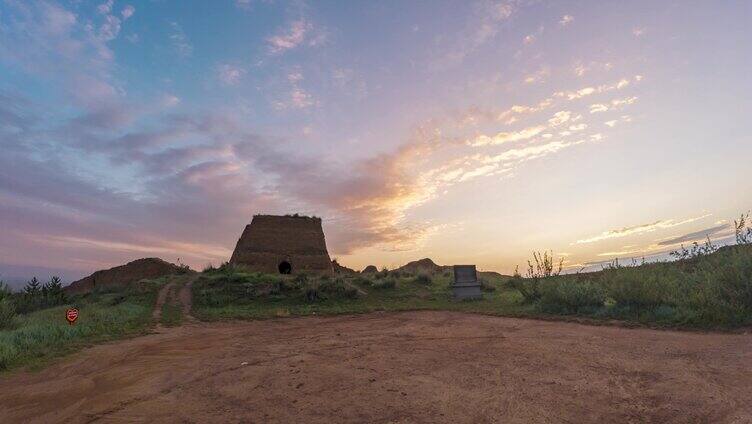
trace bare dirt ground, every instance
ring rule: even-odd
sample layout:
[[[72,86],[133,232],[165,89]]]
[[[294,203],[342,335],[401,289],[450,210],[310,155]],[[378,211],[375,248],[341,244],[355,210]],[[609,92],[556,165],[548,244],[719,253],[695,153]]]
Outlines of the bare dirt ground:
[[[137,338],[90,348],[36,373],[17,373],[0,378],[0,423],[54,422],[153,422],[176,423],[250,422],[313,423],[354,422],[395,423],[561,423],[645,422],[668,423],[752,423],[752,334],[707,334],[589,326],[571,323],[504,318],[448,312],[404,312],[352,316],[289,318],[262,321],[185,325]]]

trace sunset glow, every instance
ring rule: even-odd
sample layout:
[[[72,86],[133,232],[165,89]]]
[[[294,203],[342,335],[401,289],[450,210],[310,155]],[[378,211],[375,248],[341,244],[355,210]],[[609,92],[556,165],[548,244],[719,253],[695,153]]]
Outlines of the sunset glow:
[[[428,256],[440,264],[472,263],[482,269],[510,273],[536,250],[552,250],[572,270],[610,260],[659,255],[707,237],[722,243],[733,235],[732,220],[752,206],[751,123],[752,99],[752,2],[642,1],[634,2],[509,0],[466,2],[202,1],[0,1],[0,279],[36,266],[76,277],[149,255],[198,268],[227,261],[241,232],[254,214],[300,213],[322,217],[330,255],[351,268],[395,266]]]

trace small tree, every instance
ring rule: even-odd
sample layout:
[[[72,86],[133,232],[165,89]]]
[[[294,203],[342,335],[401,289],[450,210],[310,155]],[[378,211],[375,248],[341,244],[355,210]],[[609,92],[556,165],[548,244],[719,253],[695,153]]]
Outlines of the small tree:
[[[0,330],[4,329],[8,329],[13,327],[14,321],[16,314],[15,306],[9,297],[0,299]]]
[[[679,260],[691,259],[711,254],[717,251],[718,247],[712,243],[708,234],[706,241],[701,245],[696,242],[696,241],[692,243],[691,249],[686,249],[682,243],[680,250],[673,251],[668,254],[674,257]]]
[[[735,233],[736,239],[736,244],[741,245],[752,244],[752,227],[748,227],[747,224],[749,220],[749,211],[745,214],[741,214],[739,221],[734,220]]]
[[[40,283],[36,277],[33,277],[30,281],[29,280],[24,288],[25,294],[31,297],[35,297],[39,295],[41,291]]]
[[[529,260],[525,278],[522,278],[517,267],[513,276],[509,283],[512,288],[518,290],[526,302],[531,303],[539,300],[542,296],[541,289],[541,279],[560,275],[563,268],[563,257],[559,260],[558,265],[555,265],[553,252],[544,251],[542,255],[540,252],[533,252],[534,260],[535,264]]]
[[[2,299],[10,298],[11,294],[11,291],[9,286],[2,280],[0,280],[0,301],[4,300]]]
[[[61,278],[54,276],[42,287],[42,289],[45,306],[56,306],[65,303],[65,294],[62,288]]]

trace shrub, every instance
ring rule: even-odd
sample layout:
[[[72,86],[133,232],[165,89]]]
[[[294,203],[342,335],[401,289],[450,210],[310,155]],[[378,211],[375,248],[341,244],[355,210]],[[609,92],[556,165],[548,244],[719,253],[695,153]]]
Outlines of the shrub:
[[[339,278],[333,279],[335,280],[329,279],[318,281],[311,281],[304,287],[302,291],[304,299],[309,302],[314,302],[320,300],[353,299],[358,297],[358,291],[357,289],[346,284],[343,279]]]
[[[309,302],[314,302],[320,300],[319,284],[316,282],[311,282],[304,287],[303,292],[304,299]]]
[[[359,275],[354,278],[353,282],[357,284],[366,286],[370,286],[374,283],[373,282],[370,278],[360,275]]]
[[[524,303],[533,303],[539,300],[541,296],[540,289],[540,279],[524,279],[519,273],[517,269],[515,269],[514,275],[507,283],[509,287],[517,291],[522,295]]]
[[[746,249],[735,247],[727,250],[723,257],[712,260],[708,260],[699,265],[694,277],[691,294],[687,303],[696,310],[701,320],[706,323],[730,325],[740,325],[752,321],[752,254]]]
[[[382,270],[375,273],[375,277],[378,279],[381,279],[386,278],[389,276],[389,272],[388,268],[384,267]]]
[[[747,224],[749,220],[749,212],[746,214],[741,214],[739,221],[734,220],[735,236],[737,245],[741,245],[752,244],[752,227],[748,226]]]
[[[580,281],[565,279],[557,281],[552,281],[543,286],[542,293],[540,300],[540,307],[544,312],[555,313],[573,314],[587,312],[592,312],[604,305],[605,297],[605,292],[601,286],[596,283],[588,281]]]
[[[10,287],[1,280],[0,281],[0,300],[6,299],[11,297],[11,291]]]
[[[554,266],[554,256],[552,252],[544,251],[542,255],[540,252],[533,252],[535,265],[528,259],[528,268],[526,272],[526,278],[523,279],[516,267],[513,278],[508,281],[510,287],[519,291],[526,303],[530,303],[537,302],[542,297],[541,288],[541,280],[557,276],[561,273],[563,266],[563,258],[559,259],[558,266]]]
[[[10,298],[4,298],[0,300],[0,330],[9,329],[13,327],[16,315],[15,307]]]
[[[685,248],[683,244],[681,245],[679,250],[670,252],[669,255],[679,260],[684,260],[693,259],[712,254],[718,250],[718,247],[713,244],[707,235],[707,240],[701,245],[694,241],[690,249]],[[737,229],[737,240],[739,234]]]
[[[421,273],[419,274],[413,278],[413,282],[416,283],[426,285],[431,285],[433,282],[432,278],[429,274],[425,273]]]
[[[652,308],[662,305],[676,305],[682,275],[674,268],[663,267],[661,268],[625,268],[608,271],[604,276],[607,280],[607,293],[618,305],[636,308]]]
[[[372,288],[377,289],[394,289],[396,286],[396,280],[393,278],[384,278],[376,281],[372,283]]]
[[[480,280],[481,290],[485,292],[493,292],[496,290],[496,286],[486,281],[485,279],[481,278]]]

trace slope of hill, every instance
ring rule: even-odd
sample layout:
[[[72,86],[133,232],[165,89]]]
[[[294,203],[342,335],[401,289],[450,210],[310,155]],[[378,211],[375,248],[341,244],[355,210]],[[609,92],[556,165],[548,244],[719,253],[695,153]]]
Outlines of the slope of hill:
[[[63,289],[69,294],[79,294],[92,291],[96,287],[121,287],[138,281],[144,279],[151,279],[173,274],[180,274],[187,273],[192,271],[186,267],[176,265],[165,261],[159,258],[142,258],[123,265],[104,270],[97,271],[90,275],[82,279],[72,283]]]

